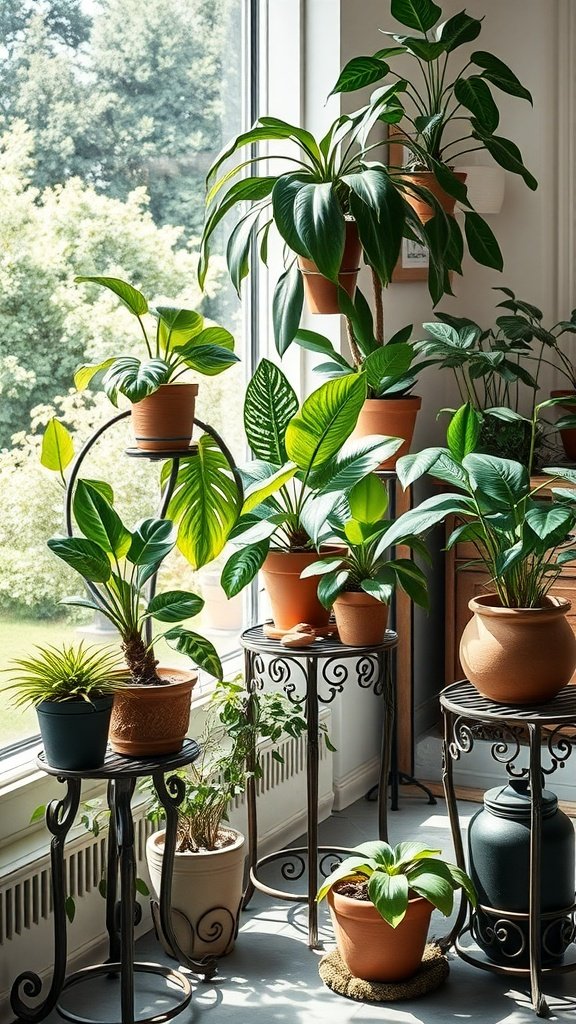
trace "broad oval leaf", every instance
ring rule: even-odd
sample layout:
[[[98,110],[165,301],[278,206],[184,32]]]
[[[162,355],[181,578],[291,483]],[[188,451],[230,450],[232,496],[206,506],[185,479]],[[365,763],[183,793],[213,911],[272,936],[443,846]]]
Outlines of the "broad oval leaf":
[[[442,9],[431,0],[391,0],[391,15],[403,25],[410,28],[419,30],[424,33],[428,32],[437,22],[442,14]]]
[[[49,547],[55,554],[86,579],[91,582],[104,583],[110,579],[111,573],[111,566],[106,552],[98,545],[90,540],[82,538],[54,537],[47,542]]]
[[[95,542],[101,548],[119,559],[125,556],[131,546],[132,536],[121,520],[117,512],[101,491],[85,480],[79,480],[74,494],[73,505],[74,517],[79,528],[86,538]]]
[[[41,446],[40,461],[43,466],[49,470],[58,472],[62,475],[74,457],[74,446],[71,434],[67,428],[54,416],[48,423],[43,434]]]
[[[348,496],[351,512],[354,517],[364,523],[373,524],[383,519],[388,507],[388,497],[386,485],[374,474],[369,474],[352,488]]]
[[[83,364],[77,368],[74,374],[74,384],[78,391],[82,391],[86,389],[96,375],[101,372],[106,370],[115,363],[115,358],[111,357],[101,362],[93,364]]]
[[[444,22],[438,35],[439,40],[447,45],[447,52],[451,52],[455,49],[467,42],[473,41],[481,33],[481,21],[468,15],[464,10],[455,15],[451,18]]]
[[[305,248],[321,274],[335,282],[338,276],[344,251],[345,237],[345,226],[344,215],[331,182],[311,183],[302,186],[296,194],[294,204],[294,223],[295,229]]]
[[[306,399],[299,414],[293,417],[286,430],[286,449],[288,457],[302,470],[308,471],[322,465],[338,451],[353,431],[366,396],[366,381],[363,375],[351,375],[326,382]]]
[[[197,344],[197,338],[195,341],[180,348],[179,354],[188,367],[206,376],[214,376],[220,374],[231,366],[240,361],[238,356],[228,348],[225,348],[215,344]]]
[[[159,306],[153,311],[159,318],[160,341],[167,352],[187,342],[202,331],[204,320],[203,316],[196,311],[170,306]]]
[[[532,104],[532,97],[530,93],[521,83],[515,74],[503,61],[486,51],[474,51],[471,56],[470,61],[483,69],[485,78],[504,92],[527,100]]]
[[[193,663],[219,680],[223,679],[223,671],[221,662],[217,652],[212,643],[199,634],[180,627],[176,627],[163,634],[169,644],[179,652],[190,658]]]
[[[386,378],[406,375],[411,365],[415,353],[413,347],[407,343],[397,343],[393,345],[385,345],[370,354],[364,361],[363,368],[366,373],[368,385],[373,391],[380,392],[385,385]]]
[[[451,419],[447,432],[447,441],[450,452],[455,459],[460,462],[469,454],[475,450],[481,432],[482,419],[479,413],[468,403],[459,408]]]
[[[323,494],[339,491],[346,492],[369,473],[376,471],[382,462],[393,456],[402,445],[402,439],[377,435],[368,435],[361,438],[348,441],[340,451],[309,478],[309,484]]]
[[[336,83],[330,95],[355,91],[380,81],[388,72],[388,64],[374,56],[359,56],[350,60],[342,70]]]
[[[288,482],[293,479],[297,472],[297,467],[293,464],[288,463],[268,477],[263,483],[257,482],[246,490],[242,511],[243,515],[247,514],[264,502]]]
[[[286,461],[285,434],[289,423],[298,410],[298,400],[294,390],[281,370],[273,362],[263,358],[258,365],[246,388],[244,407],[244,426],[248,442],[255,456],[281,467]]]
[[[135,357],[120,357],[110,366],[103,380],[103,386],[106,393],[112,402],[116,405],[116,393],[120,392],[133,403],[137,403],[157,390],[163,384],[168,382],[170,378],[170,368],[164,360],[155,358],[143,363]]]
[[[113,292],[120,300],[125,307],[136,316],[141,316],[148,312],[148,304],[146,299],[143,294],[131,285],[117,278],[104,276],[79,276],[75,278],[75,283],[95,283]]]
[[[300,324],[304,299],[304,291],[301,273],[295,261],[291,267],[280,276],[275,287],[272,302],[272,315],[276,349],[281,356],[285,353],[295,336]]]
[[[493,456],[471,453],[463,459],[463,467],[467,472],[472,486],[480,500],[487,497],[501,507],[508,509],[527,496],[530,490],[529,476],[526,467],[514,461]]]
[[[133,564],[140,566],[146,566],[155,565],[166,557],[175,546],[176,538],[173,522],[169,519],[159,519],[149,518],[141,521],[136,527],[132,535],[132,541],[126,557]]]
[[[495,236],[486,222],[480,215],[473,211],[465,211],[465,232],[470,254],[479,264],[502,271],[503,267],[503,259],[501,251]]]
[[[204,600],[194,593],[182,591],[167,591],[156,595],[147,605],[146,615],[154,617],[157,621],[168,622],[179,622],[196,616],[202,609],[204,605]]]
[[[404,918],[408,907],[409,889],[408,878],[402,874],[392,875],[384,871],[374,871],[368,882],[368,893],[372,902],[382,917],[392,928],[396,928]]]
[[[499,123],[499,112],[489,87],[481,76],[471,76],[467,78],[461,78],[456,81],[454,89],[454,94],[459,103],[471,112],[489,134],[493,134]]]
[[[248,545],[233,553],[225,564],[221,577],[221,584],[228,598],[232,598],[241,592],[256,576],[264,562],[270,547],[270,541],[265,539],[256,543]]]
[[[534,504],[527,510],[525,518],[528,525],[541,540],[546,540],[552,548],[562,542],[573,527],[575,518],[572,508],[567,506],[557,507],[547,502],[540,504]]]
[[[323,607],[330,608],[337,597],[344,590],[350,575],[350,571],[346,569],[336,571],[332,572],[320,578],[317,591],[318,597]]]

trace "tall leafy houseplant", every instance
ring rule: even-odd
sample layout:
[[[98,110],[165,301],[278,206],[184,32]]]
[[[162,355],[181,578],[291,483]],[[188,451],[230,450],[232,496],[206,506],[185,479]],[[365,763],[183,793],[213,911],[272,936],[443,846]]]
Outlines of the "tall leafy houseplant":
[[[366,376],[357,375],[326,382],[308,397],[300,409],[296,394],[282,371],[268,360],[262,360],[247,388],[244,411],[246,435],[255,458],[241,469],[246,490],[242,514],[230,537],[241,547],[228,560],[222,574],[222,584],[228,596],[233,596],[246,586],[271,557],[282,553],[292,560],[297,578],[306,563],[316,558],[315,548],[334,539],[333,524],[339,520],[346,507],[345,496],[358,481],[377,468],[382,459],[397,449],[398,440],[377,436],[349,441],[366,394]],[[313,605],[322,622],[328,620],[316,600],[314,582],[306,581],[314,600]],[[286,629],[300,621],[315,622],[304,614],[287,624]]]
[[[448,549],[461,540],[475,545],[478,563],[484,567],[494,593],[470,601],[470,607],[477,617],[484,613],[489,622],[479,625],[476,617],[466,628],[460,648],[460,658],[471,679],[487,696],[522,703],[548,698],[568,682],[576,663],[576,640],[565,617],[570,606],[567,600],[549,595],[565,564],[576,560],[576,550],[571,546],[570,535],[576,526],[576,490],[554,487],[557,479],[576,483],[576,472],[560,467],[545,470],[553,479],[533,486],[530,479],[531,457],[527,464],[475,452],[481,428],[481,418],[469,403],[457,411],[447,431],[447,447],[435,447],[401,458],[396,465],[399,479],[405,488],[427,472],[455,490],[433,496],[399,518],[388,531],[389,543],[396,543],[404,532],[422,534],[451,516],[457,521],[448,538]],[[535,406],[532,424],[532,453],[538,414],[559,400],[548,400]],[[490,648],[494,663],[482,654],[484,640]],[[554,650],[554,659],[550,661],[549,650]],[[519,654],[523,655],[521,665],[516,660]],[[525,628],[518,639],[517,629]]]

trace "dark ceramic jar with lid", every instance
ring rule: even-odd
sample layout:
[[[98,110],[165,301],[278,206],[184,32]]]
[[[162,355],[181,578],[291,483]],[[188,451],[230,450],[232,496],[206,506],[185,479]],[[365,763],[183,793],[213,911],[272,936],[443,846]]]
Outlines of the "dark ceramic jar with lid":
[[[531,798],[527,780],[513,780],[506,785],[493,788],[485,793],[483,807],[471,819],[468,831],[469,872],[478,894],[479,906],[473,917],[473,934],[478,944],[492,961],[502,965],[524,967],[529,965],[529,943],[528,920],[513,915],[528,914],[530,883],[530,834]],[[562,960],[565,950],[573,939],[571,911],[575,895],[575,832],[571,819],[559,809],[557,797],[550,791],[544,789],[542,797],[541,862],[541,953],[543,965],[552,965]],[[498,913],[488,912],[480,907],[491,908]]]

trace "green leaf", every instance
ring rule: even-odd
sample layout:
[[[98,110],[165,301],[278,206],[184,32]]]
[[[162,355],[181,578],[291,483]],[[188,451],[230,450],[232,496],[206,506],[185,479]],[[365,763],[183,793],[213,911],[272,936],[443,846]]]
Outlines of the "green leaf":
[[[258,482],[251,486],[246,491],[244,501],[242,508],[242,514],[248,513],[259,506],[268,498],[275,493],[295,476],[297,472],[297,467],[293,464],[288,463],[273,473],[266,479],[264,483]]]
[[[366,856],[353,855],[347,858],[334,869],[326,878],[319,889],[316,898],[316,902],[321,902],[326,896],[331,887],[339,881],[353,877],[358,874],[371,875],[373,868],[367,862]]]
[[[174,649],[190,658],[193,663],[219,680],[223,679],[223,671],[221,662],[216,650],[210,642],[199,634],[192,632],[181,627],[175,627],[164,634],[165,639]]]
[[[289,423],[298,410],[298,400],[294,390],[281,370],[273,362],[263,358],[258,365],[246,388],[244,407],[244,424],[247,440],[255,456],[280,467],[286,462],[285,433]]]
[[[323,606],[328,609],[332,606],[333,602],[344,589],[351,573],[346,569],[335,572],[329,573],[321,578],[318,585],[318,598]]]
[[[378,58],[369,56],[358,56],[349,61],[342,70],[338,79],[330,95],[355,91],[380,81],[388,72],[388,65]]]
[[[227,329],[216,325],[212,326],[206,327],[199,331],[189,342],[195,346],[202,346],[213,345],[233,352],[235,344],[233,335]]]
[[[446,21],[442,26],[438,36],[439,40],[446,45],[448,53],[452,51],[465,43],[473,41],[481,33],[481,21],[470,16],[464,11],[462,11]]]
[[[438,447],[433,447],[417,453],[412,453],[402,458],[397,464],[397,471],[398,479],[404,489],[408,487],[427,473],[430,472],[440,456],[446,450]]]
[[[31,815],[29,823],[32,824],[40,820],[44,821],[46,809],[46,805],[40,805],[35,808]]]
[[[341,565],[343,560],[343,556],[334,555],[314,562],[307,566],[300,574],[300,578],[304,579],[322,575],[331,572]]]
[[[272,314],[275,343],[278,352],[282,357],[295,337],[300,324],[304,300],[304,293],[302,276],[296,262],[294,262],[291,267],[280,276],[275,287],[272,302]]]
[[[378,871],[373,873],[368,882],[368,895],[381,916],[392,928],[396,928],[404,918],[408,907],[409,889],[409,883],[405,875],[390,875],[385,872]]]
[[[335,455],[353,431],[366,396],[366,381],[363,375],[350,376],[328,381],[306,399],[299,414],[293,417],[286,430],[286,449],[288,457],[302,470],[307,471],[319,466]]]
[[[354,485],[348,496],[350,508],[353,517],[364,523],[373,524],[383,519],[388,507],[388,498],[386,485],[374,474],[370,474]]]
[[[322,182],[304,184],[296,194],[294,202],[294,227],[305,248],[321,274],[333,282],[337,281],[344,251],[345,237],[345,224],[343,212],[337,199],[332,182]]]
[[[107,582],[111,574],[110,562],[106,553],[101,547],[92,541],[82,538],[54,537],[47,541],[48,546],[55,554],[86,579],[92,582]]]
[[[251,245],[255,237],[255,228],[260,213],[258,209],[254,215],[254,211],[239,221],[230,234],[227,245],[226,254],[226,260],[231,280],[239,298],[241,298],[241,283],[248,276],[250,267],[249,261]]]
[[[324,494],[336,491],[346,492],[369,473],[376,471],[381,463],[396,453],[402,443],[401,439],[384,437],[380,435],[370,435],[348,441],[344,447],[309,478],[310,485]]]
[[[381,282],[385,285],[389,283],[400,252],[405,220],[403,200],[386,170],[377,168],[369,168],[356,173],[344,175],[343,179],[351,190],[350,203],[352,212],[357,222],[359,235],[367,262],[377,271]]]
[[[448,868],[441,862],[430,859],[420,864],[410,873],[409,882],[411,888],[430,902],[445,916],[449,916],[452,912],[454,899],[454,890]]]
[[[532,97],[529,91],[522,85],[517,77],[505,63],[493,55],[485,51],[474,51],[471,56],[470,61],[484,70],[484,77],[502,91],[511,95],[526,99],[532,104]]]
[[[193,568],[198,568],[215,558],[222,550],[239,515],[242,498],[229,461],[214,439],[205,434],[200,437],[196,453],[181,460],[173,494],[169,504],[167,514],[178,526],[177,544],[179,549]]]
[[[255,578],[269,551],[270,545],[269,540],[263,540],[257,543],[246,546],[233,553],[225,564],[221,577],[221,584],[228,598],[232,598],[238,594]]]
[[[459,408],[450,421],[447,432],[447,441],[450,452],[456,460],[461,462],[464,457],[475,450],[481,431],[482,419],[479,413],[473,408],[471,404],[467,404]]]
[[[525,168],[519,148],[511,141],[503,137],[487,134],[478,123],[473,122],[473,137],[481,141],[490,154],[498,164],[513,173],[520,175],[531,190],[537,190],[538,182],[530,172]]]
[[[103,550],[112,554],[119,559],[125,556],[131,545],[132,536],[109,501],[91,484],[83,480],[79,480],[74,494],[73,505],[74,516],[79,528],[86,538],[95,542]]]
[[[554,547],[565,539],[574,525],[574,514],[570,507],[559,507],[545,503],[532,505],[526,512],[525,520],[528,525],[541,540],[546,540],[550,547]]]
[[[383,604],[389,604],[392,599],[394,591],[394,583],[393,578],[391,582],[380,579],[363,579],[361,583],[361,589],[366,593],[378,601]]]
[[[147,885],[143,879],[137,877],[135,880],[135,887],[137,892],[141,895],[145,897],[150,896],[150,891]]]
[[[410,28],[419,30],[424,33],[428,32],[437,22],[442,14],[441,8],[430,0],[391,0],[391,15],[401,24]]]
[[[372,859],[377,866],[390,867],[394,861],[394,857],[392,849],[388,843],[382,840],[362,842],[355,848],[357,852]]]
[[[420,503],[416,508],[409,510],[396,519],[386,533],[382,549],[401,542],[406,536],[414,534],[419,536],[445,520],[447,516],[452,515],[468,516],[475,513],[473,502],[465,496],[456,494],[434,495]],[[377,548],[376,557],[382,552]]]
[[[204,317],[198,312],[175,306],[158,306],[153,312],[159,317],[159,325],[160,341],[164,348],[168,350],[181,346],[200,334],[204,324]]]
[[[297,195],[304,186],[310,183],[310,174],[300,172],[282,175],[277,180],[272,193],[272,209],[274,222],[278,231],[291,251],[305,258],[311,258],[308,250],[296,229],[294,208]]]
[[[461,78],[456,81],[454,88],[454,94],[457,100],[475,116],[486,132],[493,134],[499,123],[499,112],[489,87],[481,76],[471,76],[467,78]]]
[[[75,917],[76,907],[74,898],[71,896],[66,896],[64,907],[66,916],[69,922],[72,923]]]
[[[57,418],[53,417],[48,422],[42,438],[40,461],[43,466],[49,470],[58,472],[63,475],[65,470],[74,458],[74,447],[72,438],[68,430]]]
[[[146,615],[154,617],[157,621],[168,622],[179,622],[197,615],[202,609],[205,601],[199,596],[190,592],[180,591],[167,591],[160,594],[156,594],[147,606]]]
[[[148,303],[144,296],[134,287],[118,278],[97,276],[79,276],[75,278],[75,283],[95,283],[113,292],[120,300],[125,307],[136,316],[142,316],[148,312]]]
[[[234,364],[240,361],[238,356],[228,348],[213,344],[198,345],[196,340],[183,346],[179,349],[179,354],[188,367],[206,376],[216,376]]]
[[[176,540],[174,525],[170,519],[157,519],[149,518],[141,521],[133,532],[131,544],[126,557],[133,564],[139,566],[151,566],[161,561],[173,550]]]
[[[474,211],[465,211],[465,232],[470,254],[479,264],[502,271],[503,267],[503,259],[499,245],[492,231],[484,219]]]
[[[363,368],[366,374],[368,385],[372,390],[379,392],[386,378],[404,375],[410,367],[414,356],[414,350],[409,343],[397,343],[390,346],[386,345],[371,353],[364,361]]]
[[[462,464],[468,474],[472,486],[480,499],[487,497],[499,506],[503,508],[509,509],[528,494],[530,490],[529,476],[526,468],[517,462],[492,456],[471,453],[465,457]]]
[[[435,41],[430,41],[417,37],[413,37],[401,35],[394,35],[394,39],[413,54],[421,60],[427,63],[436,61],[446,51],[446,47],[443,42]]]
[[[120,357],[114,361],[104,377],[103,386],[106,393],[112,402],[116,405],[116,393],[120,392],[132,403],[138,402],[156,391],[163,384],[168,382],[170,378],[170,368],[164,360],[158,358],[154,358],[143,363],[135,357]]]
[[[82,391],[86,389],[93,379],[99,372],[107,370],[115,362],[115,358],[112,357],[98,363],[92,364],[83,364],[76,369],[74,376],[74,383],[77,390]]]
[[[427,581],[423,572],[414,562],[409,559],[397,559],[391,563],[391,568],[396,576],[397,582],[410,598],[413,602],[426,609],[429,607],[428,590]]]
[[[338,365],[352,373],[352,368],[348,362],[334,347],[331,341],[327,338],[313,331],[306,329],[299,329],[295,335],[294,340],[300,347],[313,352],[330,356]]]

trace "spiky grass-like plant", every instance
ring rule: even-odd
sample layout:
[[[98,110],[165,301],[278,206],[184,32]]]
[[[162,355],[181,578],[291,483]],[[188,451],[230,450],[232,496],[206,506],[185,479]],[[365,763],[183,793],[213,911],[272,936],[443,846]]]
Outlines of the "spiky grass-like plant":
[[[65,644],[60,648],[54,646],[36,647],[37,655],[22,659],[14,659],[4,671],[11,674],[12,681],[5,689],[16,691],[11,701],[16,707],[37,706],[44,701],[54,701],[81,700],[89,702],[93,699],[114,693],[129,677],[129,671],[119,663],[117,652],[110,648],[86,647],[82,641],[77,645]]]

